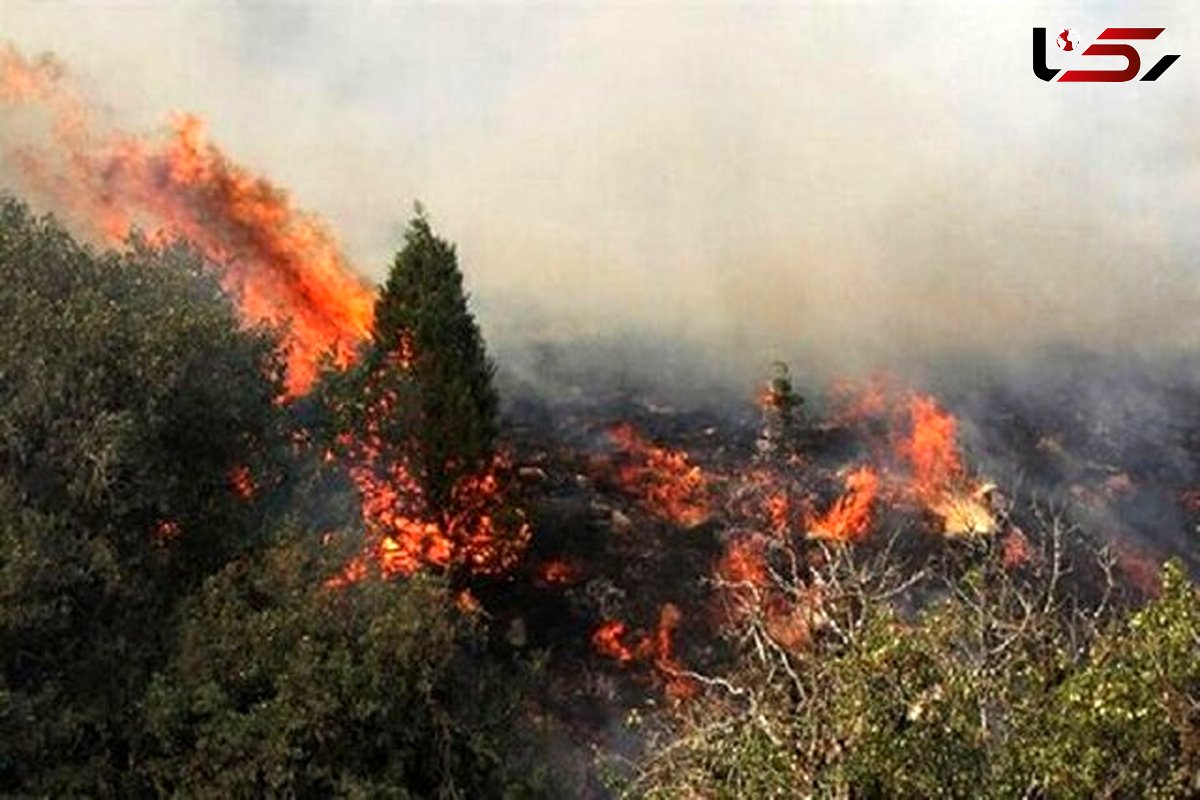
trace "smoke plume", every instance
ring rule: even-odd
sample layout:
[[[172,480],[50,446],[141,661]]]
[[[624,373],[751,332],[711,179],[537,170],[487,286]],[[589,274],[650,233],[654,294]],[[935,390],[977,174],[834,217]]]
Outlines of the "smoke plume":
[[[1191,219],[1197,203],[1189,63],[1200,58],[1197,13],[1185,4],[1081,9],[1078,5],[962,9],[953,3],[893,9],[838,5],[762,8],[680,6],[353,10],[318,4],[280,8],[177,6],[159,11],[111,9],[82,26],[65,5],[15,2],[0,12],[0,29],[29,55],[49,48],[70,64],[91,104],[106,107],[124,130],[153,131],[167,109],[187,108],[207,119],[225,150],[295,190],[296,205],[321,211],[369,277],[382,277],[412,197],[420,197],[459,250],[488,339],[504,361],[535,369],[536,344],[608,340],[611,353],[627,353],[624,341],[659,341],[700,355],[707,370],[742,384],[773,358],[786,358],[823,373],[887,364],[893,368],[970,351],[1019,362],[1059,343],[1112,353],[1152,354],[1196,345],[1200,293],[1189,255],[1197,245]],[[1036,80],[1029,67],[1031,27],[1071,26],[1082,41],[1115,23],[1165,26],[1160,52],[1181,53],[1181,61],[1156,83],[1053,85]],[[25,143],[29,123],[6,117],[0,125],[5,151]],[[10,156],[3,175],[20,190],[29,185]],[[1051,50],[1055,66],[1080,56]]]

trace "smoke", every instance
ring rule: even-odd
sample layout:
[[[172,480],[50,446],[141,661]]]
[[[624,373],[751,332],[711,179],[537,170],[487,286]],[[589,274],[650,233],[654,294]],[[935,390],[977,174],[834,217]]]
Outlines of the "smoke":
[[[160,126],[168,109],[191,109],[211,121],[213,138],[238,157],[294,189],[296,203],[325,215],[369,278],[383,277],[412,197],[423,199],[441,232],[456,242],[488,340],[504,362],[535,369],[539,344],[581,342],[661,341],[696,354],[709,372],[743,383],[779,357],[823,373],[888,364],[894,369],[968,351],[1018,362],[1060,343],[1111,353],[1152,354],[1195,346],[1200,295],[1192,264],[1197,203],[1192,64],[1200,64],[1200,14],[1188,4],[1012,7],[811,5],[772,8],[681,5],[618,7],[346,8],[338,5],[121,7],[97,11],[67,4],[8,2],[0,12],[0,32],[28,52],[52,49],[84,80],[86,90],[127,127]],[[1156,83],[1054,85],[1036,80],[1030,70],[1030,28],[1072,27],[1085,42],[1109,24],[1166,26],[1160,41],[1144,46],[1146,65],[1162,53],[1181,53],[1182,59]],[[6,150],[21,128],[0,121]],[[1050,62],[1064,67],[1072,57],[1051,47]]]

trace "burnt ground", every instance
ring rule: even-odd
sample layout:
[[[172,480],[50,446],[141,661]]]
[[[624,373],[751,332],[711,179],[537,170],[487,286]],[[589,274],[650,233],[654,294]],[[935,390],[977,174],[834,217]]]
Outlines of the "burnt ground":
[[[506,437],[518,467],[522,496],[535,532],[524,562],[512,574],[479,585],[475,591],[507,645],[524,652],[544,651],[548,659],[543,704],[565,729],[564,758],[576,763],[581,795],[605,795],[590,766],[594,747],[634,757],[640,743],[622,722],[630,712],[676,702],[650,656],[626,663],[598,654],[591,636],[604,621],[624,621],[626,642],[651,640],[666,604],[680,608],[683,617],[672,633],[673,654],[686,668],[717,675],[731,655],[715,617],[711,579],[734,522],[718,503],[710,519],[685,526],[650,513],[607,471],[615,450],[609,431],[617,423],[630,423],[652,442],[680,451],[714,479],[717,494],[728,490],[728,478],[754,469],[761,412],[750,402],[671,403],[646,386],[627,381],[603,388],[578,375],[556,378],[553,390],[542,394],[525,386],[507,394]],[[1025,505],[1056,510],[1088,536],[1115,548],[1132,591],[1151,591],[1156,563],[1178,556],[1194,574],[1200,574],[1200,389],[1185,369],[1116,367],[1104,361],[1076,360],[1067,367],[1026,369],[963,385],[934,376],[921,385],[958,417],[960,445],[973,473],[999,484],[1014,502],[1010,525],[1036,525]],[[803,442],[807,488],[831,498],[840,486],[837,469],[867,453],[862,431],[831,422],[821,387],[796,387],[812,394]],[[910,508],[880,508],[877,530],[907,529],[909,546],[917,550],[945,545]]]

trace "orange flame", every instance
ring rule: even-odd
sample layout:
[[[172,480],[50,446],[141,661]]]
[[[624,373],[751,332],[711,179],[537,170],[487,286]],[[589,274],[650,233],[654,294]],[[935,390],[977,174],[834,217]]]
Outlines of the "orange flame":
[[[896,441],[896,454],[910,465],[913,478],[907,492],[942,520],[944,533],[952,534],[992,533],[996,528],[995,518],[982,499],[989,487],[972,485],[968,480],[959,454],[957,442],[957,422],[951,414],[941,409],[935,399],[914,393],[909,402],[908,408],[911,426],[909,434]]]
[[[754,602],[759,592],[769,587],[769,572],[765,552],[765,542],[761,534],[750,534],[731,537],[716,569],[716,574],[739,607]]]
[[[755,618],[761,619],[767,634],[775,643],[792,652],[799,652],[811,642],[814,613],[819,606],[820,596],[818,590],[810,589],[799,592],[786,591],[773,577],[767,558],[768,538],[756,533],[731,537],[715,571],[723,605],[718,613],[720,624],[737,625]]]
[[[693,696],[699,688],[696,681],[688,675],[673,653],[675,634],[683,618],[682,612],[672,603],[666,603],[661,607],[657,626],[653,634],[637,634],[632,644],[625,644],[630,632],[626,624],[619,620],[606,620],[595,629],[591,637],[592,646],[598,655],[615,660],[624,666],[636,662],[650,663],[661,677],[667,696],[676,699],[683,699]]]
[[[957,422],[951,414],[942,410],[934,399],[914,393],[909,403],[911,430],[909,435],[898,440],[896,448],[899,456],[908,461],[912,470],[912,489],[918,497],[928,502],[941,496],[962,478],[963,471],[957,447]]]
[[[612,428],[609,433],[615,443],[632,460],[617,467],[616,477],[623,490],[636,497],[644,510],[662,519],[687,527],[695,526],[707,520],[711,516],[709,480],[700,467],[693,464],[685,452],[658,446],[648,441],[631,424],[623,423]]]
[[[49,56],[27,61],[11,46],[0,51],[0,104],[38,103],[53,115],[55,148],[25,148],[14,154],[27,179],[58,208],[69,212],[101,240],[115,244],[125,240],[136,224],[150,227],[152,239],[186,238],[219,267],[222,285],[236,300],[248,324],[287,325],[287,389],[292,397],[307,391],[315,376],[320,355],[329,350],[339,366],[350,362],[355,346],[368,334],[373,316],[373,292],[353,271],[326,223],[295,208],[284,190],[235,163],[207,139],[201,119],[180,113],[172,118],[169,136],[161,141],[120,132],[93,130],[84,99],[62,83],[63,69]]]
[[[50,55],[28,60],[11,47],[0,49],[0,104],[35,104],[49,114],[53,125],[52,147],[25,148],[13,154],[28,180],[60,209],[68,211],[95,236],[110,244],[124,241],[136,225],[149,225],[154,240],[186,238],[217,266],[222,287],[234,298],[246,323],[284,326],[287,361],[286,387],[290,397],[302,394],[312,385],[322,354],[330,353],[336,366],[347,366],[370,331],[374,310],[374,291],[355,274],[326,223],[296,208],[284,190],[233,161],[207,138],[203,121],[193,115],[174,114],[168,136],[158,140],[95,126],[86,100],[63,81],[64,70]],[[343,442],[349,473],[362,498],[361,512],[371,539],[372,557],[385,577],[410,573],[425,565],[447,568],[453,560],[483,573],[508,567],[529,533],[523,522],[515,535],[499,536],[492,515],[498,505],[500,461],[461,481],[451,494],[455,514],[434,520],[406,463],[384,459],[378,435],[369,431],[363,442]],[[245,499],[256,489],[247,469],[237,468],[229,477],[234,491]],[[330,583],[352,582],[367,575],[367,562],[360,557]],[[410,341],[402,339],[391,357],[391,366],[406,367],[414,358]],[[391,410],[387,397],[372,410],[380,419]]]
[[[368,450],[356,448],[349,458],[349,474],[361,497],[361,515],[372,545],[367,550],[384,578],[410,575],[424,567],[445,569],[459,563],[475,574],[497,574],[508,570],[517,560],[530,536],[528,524],[522,521],[513,529],[501,529],[490,510],[502,502],[497,472],[506,467],[506,460],[500,455],[488,470],[479,475],[471,476],[454,488],[452,501],[457,513],[438,519],[429,514],[419,486],[402,461],[386,463]],[[366,577],[366,570],[355,560],[338,576],[330,581],[330,585],[341,585]]]
[[[872,508],[878,492],[879,478],[875,471],[863,465],[845,478],[846,492],[835,500],[832,506],[822,515],[809,523],[809,537],[840,541],[856,541],[864,537],[869,531],[872,519]]]
[[[498,574],[515,565],[532,533],[523,518],[508,526],[497,523],[496,514],[505,503],[499,476],[510,468],[507,456],[499,453],[479,472],[465,476],[451,490],[448,510],[432,510],[404,452],[395,452],[385,445],[384,424],[395,412],[396,398],[393,390],[370,390],[374,398],[368,408],[365,427],[358,435],[342,434],[338,439],[339,453],[328,454],[335,462],[341,456],[361,501],[360,512],[370,542],[367,558],[375,563],[384,578],[410,575],[424,567],[446,569],[459,564],[475,574]],[[366,576],[365,566],[353,561],[342,573],[329,581],[330,585],[343,585]],[[388,362],[393,366],[404,366],[410,358],[406,344],[401,342],[399,351]]]
[[[627,627],[624,622],[617,620],[607,620],[599,625],[595,630],[591,638],[593,647],[599,655],[613,659],[623,664],[633,661],[634,657],[634,651],[623,644],[622,639],[627,634]]]

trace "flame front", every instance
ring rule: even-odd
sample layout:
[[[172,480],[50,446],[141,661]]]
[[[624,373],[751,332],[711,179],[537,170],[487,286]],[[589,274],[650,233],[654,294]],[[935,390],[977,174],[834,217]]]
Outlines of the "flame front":
[[[957,440],[957,422],[951,414],[943,410],[933,398],[915,393],[910,399],[908,409],[910,423],[909,434],[897,440],[895,453],[910,465],[912,477],[907,491],[943,522],[943,532],[952,535],[993,533],[997,527],[994,516],[983,500],[989,486],[974,486],[968,479],[959,454]]]
[[[232,161],[207,138],[203,121],[193,115],[174,114],[166,138],[141,137],[96,126],[85,100],[62,81],[64,69],[49,56],[27,60],[11,46],[0,50],[0,104],[35,104],[49,114],[53,126],[52,147],[24,148],[10,154],[32,187],[98,239],[111,245],[123,242],[137,225],[146,228],[153,240],[187,239],[219,267],[222,286],[235,298],[246,323],[286,326],[287,390],[293,397],[306,391],[314,380],[320,356],[328,350],[338,365],[349,364],[356,346],[369,333],[373,312],[373,291],[353,270],[325,222],[294,207],[286,191]]]

